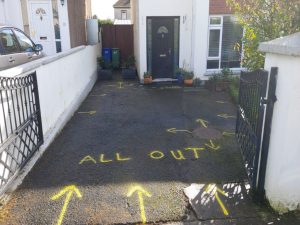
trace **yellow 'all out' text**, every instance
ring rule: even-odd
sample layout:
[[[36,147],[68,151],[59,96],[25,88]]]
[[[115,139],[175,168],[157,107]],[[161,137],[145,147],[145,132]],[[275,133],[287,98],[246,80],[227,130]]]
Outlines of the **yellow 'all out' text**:
[[[159,150],[152,151],[147,153],[146,157],[152,160],[161,160],[168,157],[169,158],[171,157],[172,159],[180,161],[185,160],[189,158],[199,159],[202,151],[208,150],[207,149],[203,147],[197,148],[199,147],[187,147],[189,148],[184,148],[184,150],[172,150],[168,152],[164,152]],[[85,164],[107,164],[115,162],[122,162],[131,161],[132,157],[129,156],[121,153],[115,153],[113,157],[109,157],[105,154],[101,154],[98,156],[87,155],[82,158],[79,163],[80,165]]]

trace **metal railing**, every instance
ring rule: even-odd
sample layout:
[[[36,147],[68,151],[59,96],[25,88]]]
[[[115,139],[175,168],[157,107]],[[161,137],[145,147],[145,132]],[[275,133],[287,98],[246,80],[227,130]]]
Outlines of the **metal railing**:
[[[237,125],[236,130],[238,141],[240,145],[248,176],[250,180],[252,187],[256,188],[257,180],[259,159],[262,137],[264,117],[265,110],[265,106],[262,101],[266,97],[268,82],[268,71],[259,70],[252,72],[244,72],[241,74],[240,83],[239,99],[238,110]]]
[[[0,194],[2,194],[9,182],[17,175],[19,170],[23,167],[39,148],[43,143],[43,135],[39,99],[37,80],[36,74],[35,72],[28,75],[12,78],[0,77]]]

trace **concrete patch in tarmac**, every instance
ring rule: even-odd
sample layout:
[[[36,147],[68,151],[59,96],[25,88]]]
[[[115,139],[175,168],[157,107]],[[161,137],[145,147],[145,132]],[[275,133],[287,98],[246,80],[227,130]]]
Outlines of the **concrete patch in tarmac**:
[[[184,189],[184,193],[188,198],[191,205],[199,220],[221,219],[255,217],[257,214],[255,207],[251,200],[250,191],[250,184],[234,183],[227,183],[225,184],[194,184]]]

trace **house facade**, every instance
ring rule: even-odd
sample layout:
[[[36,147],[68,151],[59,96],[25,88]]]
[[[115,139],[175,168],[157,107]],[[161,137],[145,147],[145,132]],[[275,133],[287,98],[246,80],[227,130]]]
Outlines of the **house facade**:
[[[243,30],[236,20],[229,8],[226,4],[226,0],[188,0],[184,1],[180,0],[132,0],[132,6],[134,26],[135,46],[135,54],[138,72],[141,80],[144,72],[149,71],[155,79],[171,79],[175,77],[175,72],[178,67],[194,72],[196,78],[207,80],[209,76],[219,71],[223,68],[229,68],[235,71],[241,71],[241,66],[242,48],[241,41]]]
[[[117,20],[131,20],[131,1],[129,0],[119,0],[113,5],[114,11],[114,19]]]
[[[86,43],[86,23],[85,25],[86,18],[91,17],[91,0],[0,0],[0,23],[17,27],[25,32],[36,43],[43,44],[44,52],[48,55],[52,55]]]

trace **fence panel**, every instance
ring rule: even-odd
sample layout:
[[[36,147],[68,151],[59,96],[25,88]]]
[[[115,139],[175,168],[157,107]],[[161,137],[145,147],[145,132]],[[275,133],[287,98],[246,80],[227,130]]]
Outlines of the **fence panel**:
[[[134,40],[133,29],[133,25],[103,25],[102,28],[102,47],[105,48],[119,48],[120,50],[120,55],[121,63],[125,61],[129,56],[134,55]]]
[[[39,99],[36,72],[22,77],[10,78],[0,77],[0,193],[1,195],[6,186],[26,163],[30,159],[43,143],[43,135],[41,119]]]

